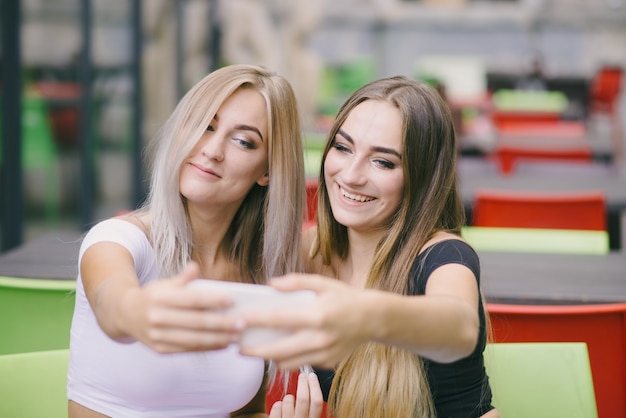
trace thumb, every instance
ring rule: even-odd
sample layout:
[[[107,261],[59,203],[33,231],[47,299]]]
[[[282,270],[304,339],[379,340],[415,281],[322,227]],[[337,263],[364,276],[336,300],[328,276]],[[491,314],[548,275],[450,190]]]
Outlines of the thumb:
[[[327,289],[334,284],[336,280],[321,276],[315,275],[296,273],[291,273],[284,276],[276,277],[270,279],[269,284],[276,289],[284,291],[307,290],[311,290],[319,293]]]
[[[194,261],[190,260],[187,264],[183,270],[175,279],[178,285],[184,286],[191,281],[200,277],[200,269],[198,263]]]

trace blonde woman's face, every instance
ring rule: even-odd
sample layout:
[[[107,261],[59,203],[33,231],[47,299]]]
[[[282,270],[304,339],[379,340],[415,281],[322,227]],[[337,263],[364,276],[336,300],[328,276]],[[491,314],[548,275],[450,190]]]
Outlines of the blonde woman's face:
[[[229,208],[235,212],[255,182],[265,187],[269,183],[268,173],[268,124],[265,101],[259,92],[251,89],[239,89],[222,104],[206,131],[185,160],[180,170],[180,193],[187,198],[188,205]]]
[[[327,155],[324,163],[325,181],[334,218],[341,224],[349,228],[363,232],[384,229],[401,203],[404,180],[402,165],[402,123],[400,110],[386,101],[367,100],[354,108],[340,128]]]

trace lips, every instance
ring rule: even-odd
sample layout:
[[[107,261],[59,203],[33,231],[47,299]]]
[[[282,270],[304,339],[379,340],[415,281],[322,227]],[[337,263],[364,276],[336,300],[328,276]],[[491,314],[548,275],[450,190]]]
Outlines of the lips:
[[[353,201],[363,203],[369,202],[375,200],[375,198],[373,197],[358,194],[347,192],[346,190],[341,187],[339,187],[340,193],[346,198]]]
[[[220,178],[222,177],[219,175],[213,170],[211,168],[205,167],[201,165],[193,163],[189,164],[197,170],[208,175]]]

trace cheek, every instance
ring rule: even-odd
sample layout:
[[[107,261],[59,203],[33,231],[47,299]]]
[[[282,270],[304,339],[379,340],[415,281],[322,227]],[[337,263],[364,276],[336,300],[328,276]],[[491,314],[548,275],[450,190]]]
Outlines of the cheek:
[[[387,196],[390,201],[393,202],[393,206],[397,208],[402,200],[403,196],[403,189],[404,185],[402,176],[394,176],[387,179],[386,184]]]
[[[339,165],[338,160],[333,152],[329,152],[326,157],[324,164],[324,173],[326,181],[330,177],[336,175],[339,169]]]

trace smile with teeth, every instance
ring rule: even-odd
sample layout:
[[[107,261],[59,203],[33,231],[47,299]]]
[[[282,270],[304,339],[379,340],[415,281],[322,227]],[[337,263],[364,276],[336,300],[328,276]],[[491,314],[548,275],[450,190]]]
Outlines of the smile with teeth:
[[[376,198],[361,195],[353,194],[346,191],[342,188],[340,188],[340,191],[343,196],[351,200],[361,202],[368,202],[373,200]]]

